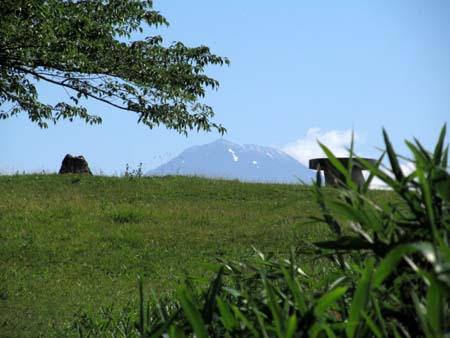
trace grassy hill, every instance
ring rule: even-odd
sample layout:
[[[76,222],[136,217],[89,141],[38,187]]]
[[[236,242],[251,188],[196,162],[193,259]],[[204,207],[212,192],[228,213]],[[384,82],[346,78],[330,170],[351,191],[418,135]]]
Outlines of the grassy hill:
[[[76,312],[97,313],[101,307],[113,304],[121,306],[136,298],[138,275],[144,275],[147,291],[151,289],[158,295],[171,292],[185,275],[205,276],[201,262],[214,262],[218,257],[227,260],[251,256],[253,245],[264,252],[286,253],[301,240],[312,241],[325,238],[329,232],[324,225],[314,224],[304,225],[307,216],[320,216],[309,187],[300,185],[281,185],[253,184],[228,181],[181,177],[153,178],[59,176],[54,175],[0,176],[0,337],[59,336],[70,326]],[[388,197],[389,192],[377,192],[380,198]]]

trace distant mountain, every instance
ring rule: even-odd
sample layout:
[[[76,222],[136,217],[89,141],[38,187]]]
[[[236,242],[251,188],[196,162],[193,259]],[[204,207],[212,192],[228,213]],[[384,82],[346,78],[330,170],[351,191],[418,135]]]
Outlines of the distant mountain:
[[[270,147],[266,147],[255,145],[241,145],[233,143],[223,139],[216,140],[218,141],[203,145],[190,147],[184,151],[178,156],[157,168],[146,173],[146,175],[156,176],[175,175],[191,175],[214,178],[235,179],[250,182],[285,183],[300,183],[300,179],[308,184],[315,177],[314,172],[308,169],[286,153]]]

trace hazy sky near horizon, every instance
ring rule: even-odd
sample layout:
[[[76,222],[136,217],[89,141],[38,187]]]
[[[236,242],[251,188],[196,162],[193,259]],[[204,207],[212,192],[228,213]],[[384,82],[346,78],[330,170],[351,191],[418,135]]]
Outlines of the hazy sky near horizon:
[[[365,156],[378,156],[377,147],[382,147],[381,128],[386,127],[399,153],[408,154],[402,140],[415,136],[429,148],[433,146],[441,127],[450,118],[450,0],[423,1],[415,0],[344,1],[304,0],[267,1],[155,0],[154,5],[171,23],[170,27],[157,29],[156,33],[162,35],[166,43],[181,41],[189,46],[208,45],[214,53],[231,58],[231,66],[208,69],[208,74],[218,79],[221,85],[217,92],[210,92],[204,101],[216,108],[216,120],[228,129],[225,138],[233,142],[273,146],[286,151],[304,163],[311,157],[318,156],[316,139],[320,139],[340,154],[346,146],[353,129],[356,135],[356,151]],[[133,168],[142,162],[145,170],[151,169],[177,155],[189,146],[211,142],[220,137],[217,133],[192,133],[187,138],[163,127],[151,130],[137,123],[137,116],[89,100],[87,108],[102,115],[104,122],[99,126],[89,126],[80,121],[60,123],[43,131],[23,116],[0,121],[0,172],[14,172],[57,171],[65,154],[84,155],[94,171],[113,175],[123,172],[127,163]],[[42,85],[42,99],[52,103],[66,93],[56,88]],[[147,35],[155,35],[155,30],[146,30]]]

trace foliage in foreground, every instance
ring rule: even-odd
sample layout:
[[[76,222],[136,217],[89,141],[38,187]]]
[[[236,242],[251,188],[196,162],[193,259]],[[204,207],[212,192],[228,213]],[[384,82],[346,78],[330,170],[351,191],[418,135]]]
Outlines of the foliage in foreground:
[[[188,281],[172,300],[154,300],[145,304],[141,285],[139,311],[126,310],[119,314],[108,311],[96,320],[84,317],[75,323],[80,336],[92,336],[157,337],[161,336],[180,337],[192,336],[201,337],[247,337],[450,337],[450,249],[448,243],[450,231],[450,177],[447,165],[448,147],[444,147],[445,126],[433,153],[426,151],[418,141],[406,142],[414,157],[415,170],[409,175],[404,174],[386,132],[384,138],[390,165],[389,173],[381,169],[381,158],[377,165],[364,164],[371,174],[365,187],[357,187],[350,179],[350,169],[342,166],[325,146],[322,147],[334,165],[346,178],[345,188],[340,190],[338,199],[329,200],[320,185],[320,177],[314,193],[324,215],[320,220],[329,225],[335,236],[334,240],[315,243],[309,251],[319,265],[326,265],[326,273],[321,276],[302,269],[298,253],[293,250],[291,256],[281,261],[272,259],[257,251],[257,259],[249,263],[239,262],[225,263],[214,267],[216,274],[206,291],[200,292]],[[400,197],[403,203],[381,207],[367,197],[368,186],[374,177],[378,177]]]
[[[137,33],[143,33],[144,28],[153,29],[161,25],[168,25],[168,20],[155,10],[151,0],[96,0],[76,1],[54,0],[2,0],[0,8],[0,120],[23,112],[27,113],[30,120],[42,127],[47,127],[48,122],[56,122],[61,119],[80,118],[91,124],[102,122],[101,117],[87,111],[84,105],[85,99],[90,99],[118,109],[137,113],[138,121],[152,128],[161,124],[184,134],[193,129],[206,130],[216,129],[222,134],[226,129],[210,120],[215,115],[212,108],[200,102],[208,87],[214,89],[219,85],[218,81],[205,75],[205,66],[229,64],[229,59],[214,55],[207,46],[190,48],[177,41],[168,47],[164,46],[161,36],[150,36],[142,40],[133,40]],[[53,104],[43,102],[39,97],[37,81],[55,85],[66,91],[69,102],[63,101]]]

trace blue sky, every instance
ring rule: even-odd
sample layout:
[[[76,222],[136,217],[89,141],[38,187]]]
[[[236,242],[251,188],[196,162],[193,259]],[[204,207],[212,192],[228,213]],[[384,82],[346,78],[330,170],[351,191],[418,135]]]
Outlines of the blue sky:
[[[287,151],[301,161],[318,154],[315,139],[319,138],[339,153],[344,149],[352,128],[357,136],[357,150],[361,155],[377,156],[376,147],[382,147],[381,128],[386,127],[399,153],[408,154],[402,140],[417,137],[429,148],[435,143],[440,127],[450,118],[450,0],[421,1],[412,0],[346,1],[267,1],[155,0],[155,6],[171,23],[170,27],[158,29],[156,33],[162,35],[167,43],[177,40],[191,46],[203,44],[210,46],[213,52],[231,58],[231,66],[209,69],[208,74],[218,79],[222,85],[218,91],[209,93],[204,101],[215,108],[216,120],[229,129],[225,139],[238,143],[250,143],[276,147]],[[0,121],[0,172],[57,171],[65,154],[84,155],[95,172],[118,174],[123,172],[127,163],[133,168],[142,162],[146,171],[172,158],[189,146],[213,141],[220,136],[216,133],[192,133],[187,138],[163,127],[151,130],[137,123],[137,116],[89,100],[87,107],[102,115],[104,122],[99,126],[87,126],[80,121],[66,122],[41,130],[24,116]],[[57,88],[41,85],[43,100],[52,102],[67,94]],[[149,36],[156,32],[147,30]]]

